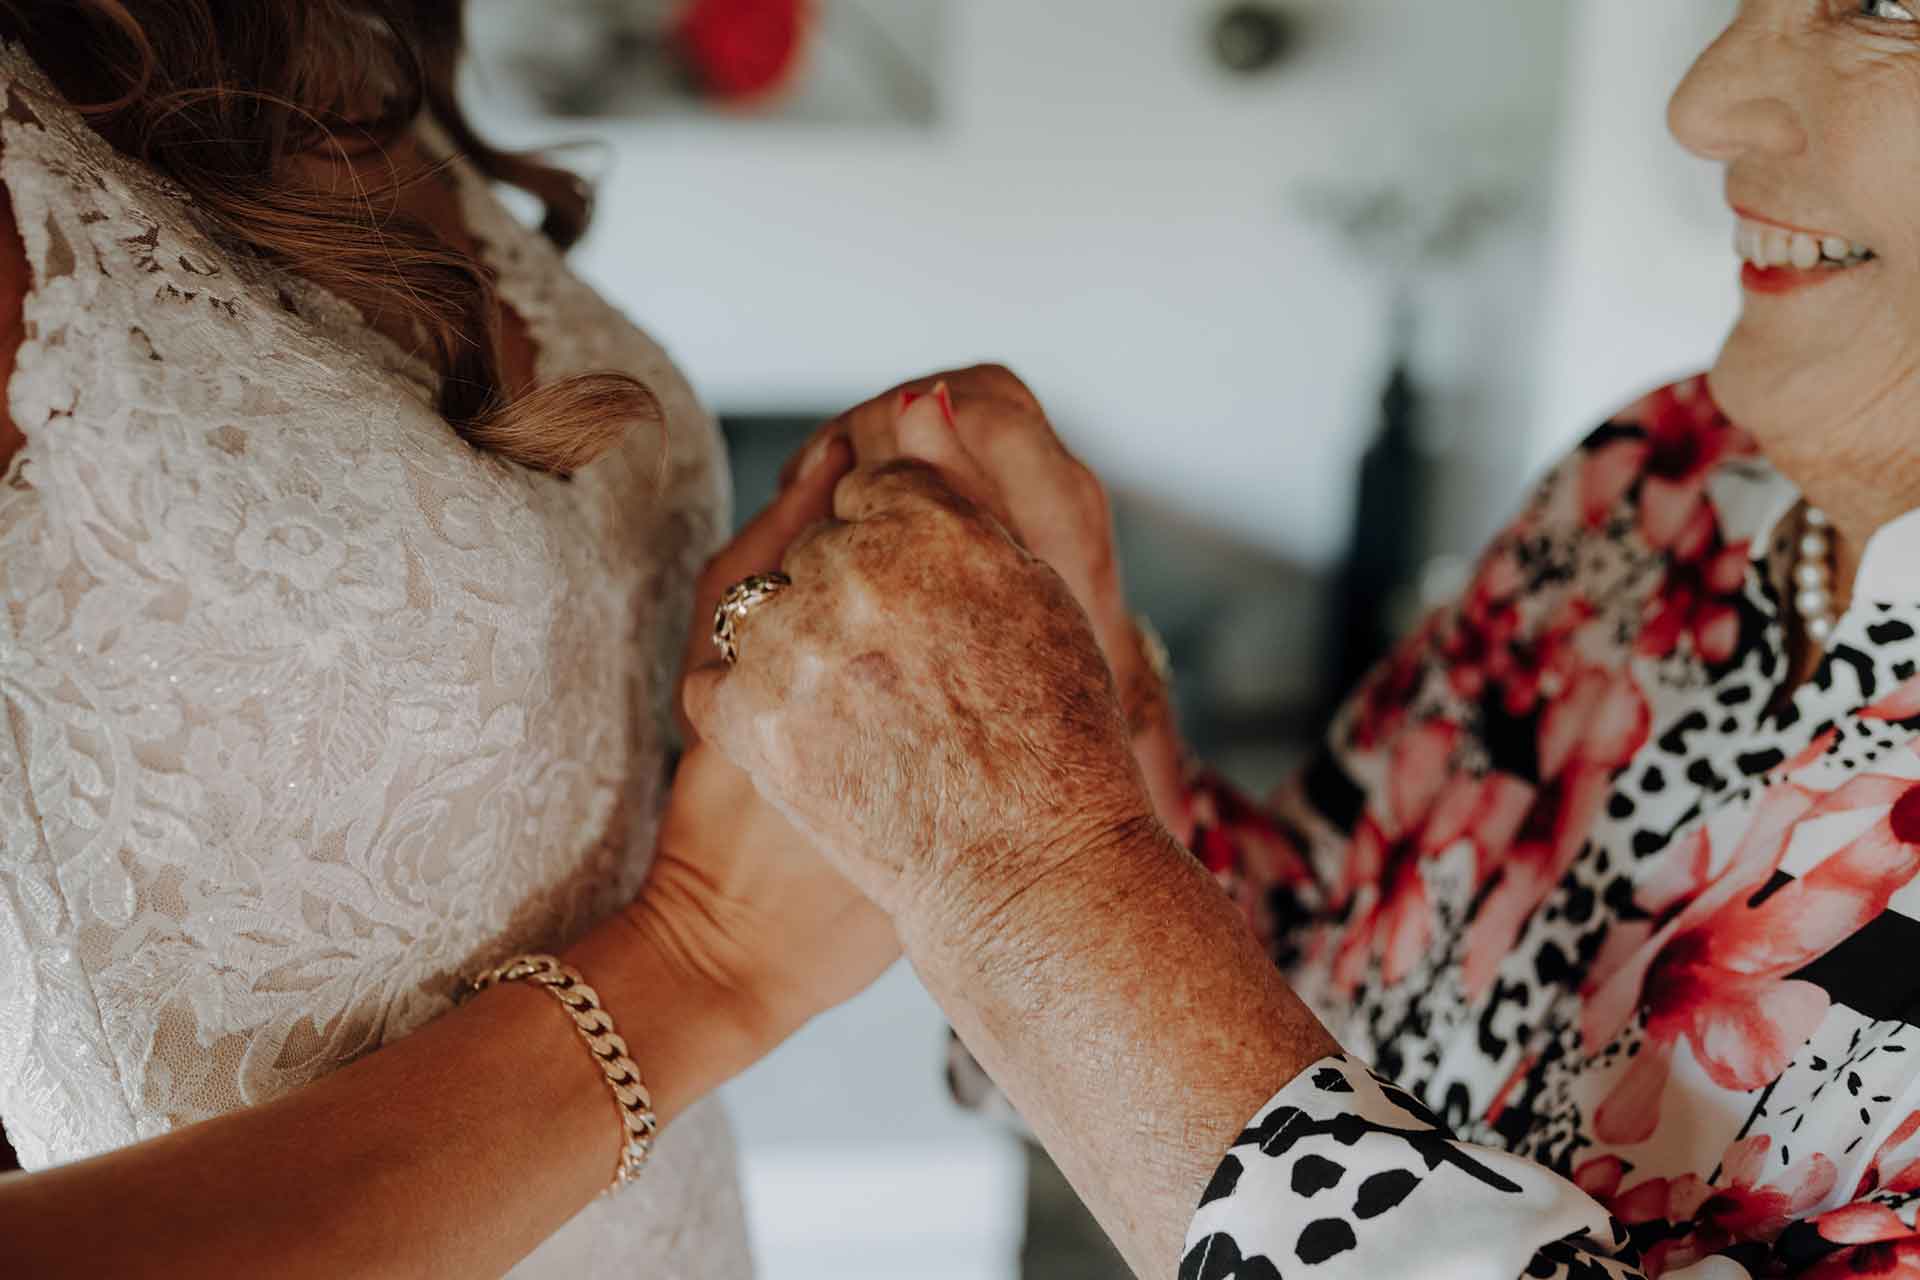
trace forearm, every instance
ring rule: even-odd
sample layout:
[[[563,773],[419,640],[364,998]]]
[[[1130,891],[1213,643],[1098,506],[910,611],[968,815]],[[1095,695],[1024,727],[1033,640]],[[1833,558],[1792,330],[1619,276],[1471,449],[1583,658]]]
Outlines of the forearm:
[[[1240,1128],[1291,1078],[1335,1049],[1334,1042],[1278,975],[1222,892],[1162,828],[1145,825],[1075,852],[1003,905],[973,915],[948,909],[905,930],[914,965],[965,1041],[1031,1126],[1141,1277],[1172,1277],[1185,1231],[1209,1178]]]
[[[285,1098],[81,1163],[0,1180],[0,1248],[21,1274],[53,1277],[86,1275],[477,1276],[502,1274],[605,1188],[616,1166],[621,1127],[601,1072],[551,994],[517,982],[489,991],[420,1031]],[[565,957],[593,982],[651,1086],[663,1123],[751,1060],[756,1046],[731,1017],[731,1004],[690,981],[670,953],[618,916]]]

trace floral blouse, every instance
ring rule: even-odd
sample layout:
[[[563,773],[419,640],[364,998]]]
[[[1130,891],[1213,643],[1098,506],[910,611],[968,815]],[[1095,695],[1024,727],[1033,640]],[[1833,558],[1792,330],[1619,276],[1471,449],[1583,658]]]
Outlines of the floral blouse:
[[[1189,1280],[1380,1280],[1387,1277],[1920,1278],[1920,608],[1920,512],[1885,527],[1867,549],[1849,611],[1811,682],[1791,693],[1785,627],[1799,524],[1799,496],[1693,380],[1657,392],[1590,436],[1494,542],[1462,600],[1435,616],[1372,676],[1337,720],[1322,753],[1265,809],[1202,777],[1192,789],[1197,848],[1348,1053],[1298,1077],[1248,1124],[1203,1197],[1180,1274]]]

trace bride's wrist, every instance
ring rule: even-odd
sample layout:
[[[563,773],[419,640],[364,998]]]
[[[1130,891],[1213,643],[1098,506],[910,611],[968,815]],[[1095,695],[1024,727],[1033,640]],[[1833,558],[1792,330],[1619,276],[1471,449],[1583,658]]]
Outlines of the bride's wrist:
[[[614,914],[559,958],[578,969],[597,992],[653,1097],[654,1108],[663,1125],[754,1063],[771,1048],[747,997],[687,960],[667,927],[641,900]]]

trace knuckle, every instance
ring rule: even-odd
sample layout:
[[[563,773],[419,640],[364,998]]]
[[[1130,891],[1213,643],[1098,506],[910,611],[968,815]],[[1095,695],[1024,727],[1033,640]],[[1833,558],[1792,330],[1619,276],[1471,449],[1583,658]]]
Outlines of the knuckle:
[[[878,464],[871,469],[870,476],[875,483],[911,489],[936,473],[931,465],[918,459],[910,457],[898,457]]]
[[[996,404],[993,411],[980,413],[971,433],[976,447],[991,451],[996,450],[1022,434],[1028,429],[1028,422],[1020,415]]]
[[[995,523],[977,512],[956,513],[944,522],[942,532],[955,548],[955,554],[964,557],[967,563],[997,569],[1014,558],[1015,546]]]
[[[805,576],[808,569],[819,564],[828,557],[825,531],[816,527],[804,531],[794,539],[783,554],[781,563],[783,572],[796,579]]]
[[[1109,513],[1111,504],[1106,488],[1093,470],[1077,460],[1070,459],[1067,468],[1067,486],[1071,499],[1078,510],[1090,518],[1103,518]]]
[[[1038,401],[1025,381],[1007,365],[997,362],[986,362],[968,372],[989,393],[1026,405],[1037,405]]]
[[[873,481],[878,488],[910,507],[937,509],[958,498],[944,482],[937,468],[918,459],[902,457],[880,465],[875,470]]]

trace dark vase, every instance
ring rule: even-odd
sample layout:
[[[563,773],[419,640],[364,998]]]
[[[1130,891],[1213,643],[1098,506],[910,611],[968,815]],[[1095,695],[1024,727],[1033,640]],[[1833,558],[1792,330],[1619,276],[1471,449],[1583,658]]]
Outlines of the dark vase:
[[[1415,585],[1423,553],[1431,484],[1429,463],[1418,442],[1421,401],[1403,347],[1394,360],[1381,397],[1381,420],[1375,439],[1364,454],[1358,470],[1356,499],[1347,557],[1337,577],[1334,594],[1333,627],[1327,665],[1333,679],[1327,691],[1330,713],[1397,641],[1397,604]]]

